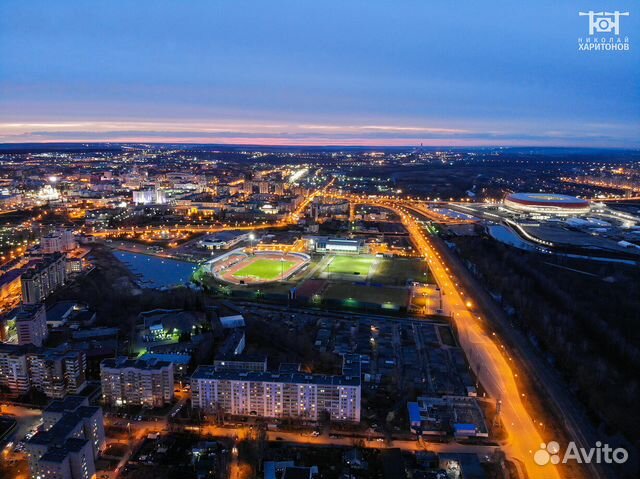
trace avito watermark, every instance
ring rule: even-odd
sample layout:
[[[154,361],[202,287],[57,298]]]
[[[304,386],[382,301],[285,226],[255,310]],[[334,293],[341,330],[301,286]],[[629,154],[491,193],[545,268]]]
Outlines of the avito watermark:
[[[540,449],[535,452],[534,456],[534,460],[538,465],[543,466],[549,464],[565,464],[571,461],[582,464],[596,463],[599,464],[623,464],[628,460],[629,454],[627,450],[621,447],[614,448],[607,444],[599,441],[595,442],[595,447],[590,448],[578,447],[576,443],[572,441],[568,443],[567,447],[563,454],[558,442],[554,441],[540,444]]]

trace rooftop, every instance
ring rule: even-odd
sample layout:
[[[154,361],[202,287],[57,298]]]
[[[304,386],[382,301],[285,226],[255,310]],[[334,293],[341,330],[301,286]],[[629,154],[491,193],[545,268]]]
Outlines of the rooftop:
[[[90,418],[101,409],[96,406],[80,406],[75,411],[64,414],[49,430],[37,432],[28,442],[34,444],[57,446],[62,446],[69,437],[83,420],[85,418]]]
[[[276,372],[247,372],[225,371],[216,371],[215,366],[199,366],[193,374],[191,379],[202,379],[219,380],[240,381],[263,382],[301,384],[317,384],[353,386],[359,386],[361,382],[360,374],[351,376],[339,375],[305,374],[307,373],[293,372],[284,373]]]
[[[77,331],[73,331],[72,334],[73,339],[82,339],[97,338],[104,337],[117,336],[119,332],[119,328],[113,327],[102,327],[98,328],[94,328],[86,330]]]
[[[191,356],[187,354],[157,353],[146,353],[139,358],[146,361],[152,360],[156,360],[162,362],[168,362],[176,364],[190,364]]]
[[[63,412],[65,411],[72,412],[81,406],[85,406],[88,405],[88,401],[86,397],[82,396],[72,395],[67,395],[64,399],[56,400],[52,401],[44,410],[46,412]]]
[[[77,302],[73,301],[59,301],[52,306],[46,310],[47,320],[50,321],[58,321],[69,315],[71,311],[79,306]]]
[[[63,462],[70,452],[79,452],[89,441],[86,439],[74,438],[70,438],[65,441],[63,445],[50,448],[41,458],[40,461],[47,462],[52,462],[59,463]]]
[[[579,207],[588,206],[588,201],[567,195],[560,194],[538,193],[529,193],[522,192],[518,193],[513,193],[507,196],[506,200],[512,201],[518,203],[532,205],[545,205],[567,207]]]
[[[155,370],[170,366],[172,364],[167,361],[163,361],[153,358],[148,360],[139,358],[137,359],[131,359],[124,357],[120,357],[115,359],[105,359],[101,362],[101,366],[113,369],[121,369],[130,368],[146,370]]]
[[[17,322],[22,321],[31,321],[35,315],[39,313],[44,307],[42,303],[38,303],[34,304],[23,304],[16,310],[15,315],[15,319]]]

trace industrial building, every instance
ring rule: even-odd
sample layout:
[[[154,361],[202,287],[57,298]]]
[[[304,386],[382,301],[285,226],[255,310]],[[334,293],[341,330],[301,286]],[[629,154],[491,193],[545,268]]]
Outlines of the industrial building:
[[[244,353],[246,339],[244,329],[234,329],[225,340],[219,349],[214,360],[214,368],[218,371],[244,371],[265,372],[267,369],[267,356],[258,354],[248,354]]]
[[[488,431],[482,410],[479,405],[477,398],[464,396],[443,396],[441,397],[418,397],[416,402],[407,402],[411,432],[420,435],[429,435],[442,436],[450,434],[456,438],[483,437],[488,437]]]
[[[358,254],[364,252],[365,244],[362,239],[329,238],[327,237],[313,237],[308,240],[309,242],[310,250],[319,253],[345,253]]]
[[[230,232],[220,232],[214,235],[206,237],[199,241],[199,246],[210,250],[229,249],[243,241],[247,241],[250,237],[250,233],[246,233],[229,231]]]

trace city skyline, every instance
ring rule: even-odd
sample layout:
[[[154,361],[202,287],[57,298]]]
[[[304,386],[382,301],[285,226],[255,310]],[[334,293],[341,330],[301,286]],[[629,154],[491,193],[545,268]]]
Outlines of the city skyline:
[[[636,86],[640,78],[639,62],[633,43],[638,24],[631,2],[615,2],[517,5],[496,1],[480,6],[467,2],[457,15],[445,3],[391,5],[381,2],[315,6],[284,2],[260,6],[249,2],[231,2],[216,6],[199,1],[188,5],[165,1],[160,9],[147,2],[115,2],[83,8],[72,2],[7,2],[0,7],[0,50],[3,73],[0,84],[0,142],[158,142],[274,145],[433,146],[551,146],[637,148],[640,144],[640,98]],[[629,36],[631,49],[620,52],[579,52],[575,40],[588,36],[588,21],[577,13],[588,8],[630,10],[632,15],[621,20],[621,37]]]
[[[440,476],[513,478],[636,477],[637,415],[627,414],[637,401],[637,313],[640,309],[640,155],[637,151],[548,148],[313,148],[196,146],[135,144],[25,144],[0,147],[0,421],[1,475],[25,479],[133,479],[179,471],[180,477],[218,479],[262,477],[270,461],[298,457],[302,466],[349,476],[352,450],[363,457],[361,477],[399,478]],[[602,451],[604,460],[581,464],[570,456],[571,447]],[[391,453],[397,468],[384,473]],[[264,455],[254,456],[249,448],[260,446]],[[433,460],[422,461],[426,445]],[[594,422],[585,413],[600,415]]]

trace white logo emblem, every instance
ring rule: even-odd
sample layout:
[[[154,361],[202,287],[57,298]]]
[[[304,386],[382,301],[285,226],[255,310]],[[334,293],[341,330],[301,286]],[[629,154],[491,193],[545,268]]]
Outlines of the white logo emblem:
[[[612,33],[616,35],[620,35],[620,16],[629,16],[629,12],[621,12],[617,11],[613,12],[598,12],[590,11],[588,12],[579,12],[580,16],[589,16],[589,35],[594,35],[597,33]]]

